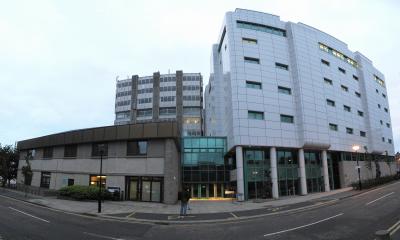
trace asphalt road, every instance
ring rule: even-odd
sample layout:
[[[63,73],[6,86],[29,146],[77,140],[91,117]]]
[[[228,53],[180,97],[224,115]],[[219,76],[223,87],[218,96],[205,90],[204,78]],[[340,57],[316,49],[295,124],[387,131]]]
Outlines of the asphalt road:
[[[35,239],[109,239],[113,240],[122,239],[251,239],[294,239],[298,240],[307,239],[348,239],[359,240],[374,239],[374,232],[383,229],[388,229],[400,220],[400,182],[395,183],[366,193],[341,200],[329,205],[314,209],[298,212],[278,214],[250,220],[225,223],[180,225],[168,225],[146,224],[101,219],[64,213],[37,206],[0,196],[0,240]],[[395,240],[400,239],[400,229],[394,234]]]

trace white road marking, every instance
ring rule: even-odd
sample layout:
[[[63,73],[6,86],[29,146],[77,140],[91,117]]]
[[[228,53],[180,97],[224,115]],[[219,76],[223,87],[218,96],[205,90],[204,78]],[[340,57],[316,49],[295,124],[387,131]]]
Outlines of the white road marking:
[[[137,212],[134,212],[130,213],[130,214],[125,217],[128,218],[129,218],[135,214]]]
[[[83,232],[84,234],[96,237],[105,239],[118,240],[125,240],[121,238],[117,238],[106,236],[105,236],[98,234],[86,232]]]
[[[345,213],[341,213],[334,216],[323,219],[312,223],[308,224],[293,228],[285,230],[284,230],[277,232],[266,234],[263,236],[265,237],[279,234],[287,232],[292,231],[303,228],[311,226],[319,223],[324,222],[329,220],[340,216],[344,214]]]
[[[400,221],[398,221],[398,222],[393,225],[393,226],[388,229],[388,232],[390,232],[390,235],[394,235],[394,233],[398,231],[400,228]]]
[[[31,217],[45,222],[48,223],[50,223],[50,221],[43,219],[27,213],[19,210],[12,207],[8,207],[11,209],[18,212]]]
[[[230,213],[234,218],[238,218],[238,216],[231,212]]]
[[[387,194],[372,201],[368,202],[365,206],[367,206],[375,202],[384,198],[393,194],[394,194],[394,192],[390,192],[392,193]]]
[[[364,193],[353,196],[350,198],[357,198],[373,192],[389,187],[393,185],[399,184],[400,182],[394,182],[396,183],[392,183],[385,186],[381,187],[365,192]]]

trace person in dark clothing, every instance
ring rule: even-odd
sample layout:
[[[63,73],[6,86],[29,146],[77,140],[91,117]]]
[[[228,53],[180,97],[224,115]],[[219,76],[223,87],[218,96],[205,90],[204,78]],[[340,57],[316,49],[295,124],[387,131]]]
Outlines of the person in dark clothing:
[[[180,216],[184,216],[187,215],[187,210],[188,202],[190,198],[190,193],[188,189],[184,189],[182,192],[181,197],[181,203]]]

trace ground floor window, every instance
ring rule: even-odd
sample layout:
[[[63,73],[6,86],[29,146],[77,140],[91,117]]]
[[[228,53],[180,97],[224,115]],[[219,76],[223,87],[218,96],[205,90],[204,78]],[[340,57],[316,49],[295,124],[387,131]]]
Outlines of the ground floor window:
[[[41,175],[41,180],[40,187],[45,188],[49,188],[50,184],[51,174],[50,172],[42,172]]]
[[[220,198],[231,197],[230,194],[225,194],[225,192],[230,190],[230,188],[226,185],[228,184],[220,183],[186,183],[188,184],[184,184],[190,189],[191,197],[192,198],[198,198],[196,199],[205,198]]]
[[[139,201],[154,202],[162,202],[163,198],[163,177],[158,177],[136,176],[127,176],[126,179],[126,191],[127,195],[126,196],[127,200]]]
[[[101,177],[98,175],[90,175],[90,186],[99,186],[100,182],[100,178],[101,179],[101,183],[103,188],[105,188],[106,184],[106,176],[102,175]]]
[[[74,185],[74,179],[68,179],[68,186],[70,186]]]

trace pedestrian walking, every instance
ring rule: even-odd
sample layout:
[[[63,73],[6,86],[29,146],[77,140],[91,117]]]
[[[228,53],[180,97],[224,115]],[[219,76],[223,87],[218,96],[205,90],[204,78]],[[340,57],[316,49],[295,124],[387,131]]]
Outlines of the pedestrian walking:
[[[188,189],[186,188],[182,191],[181,198],[181,203],[180,216],[186,216],[187,214],[188,200],[189,202],[190,197],[190,193]]]

